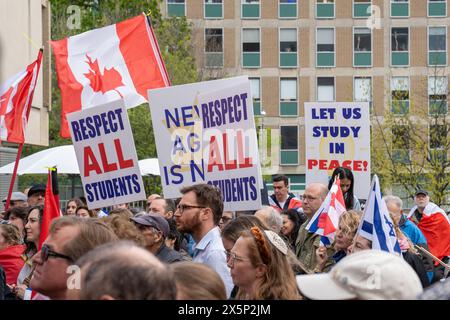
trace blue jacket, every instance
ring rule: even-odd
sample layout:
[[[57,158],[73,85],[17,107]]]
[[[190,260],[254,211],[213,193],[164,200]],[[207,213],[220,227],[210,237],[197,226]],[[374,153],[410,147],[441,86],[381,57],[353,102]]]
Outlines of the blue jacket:
[[[421,231],[413,222],[408,219],[407,219],[405,215],[402,215],[401,220],[400,218],[399,226],[401,230],[415,245],[418,244],[427,244],[426,238],[425,237]]]

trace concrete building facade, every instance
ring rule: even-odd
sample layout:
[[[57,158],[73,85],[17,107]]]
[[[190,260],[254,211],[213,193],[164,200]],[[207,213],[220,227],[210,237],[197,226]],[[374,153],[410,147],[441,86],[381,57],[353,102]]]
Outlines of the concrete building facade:
[[[35,91],[26,132],[25,144],[48,146],[48,136],[49,128],[48,113],[51,109],[51,69],[50,65],[51,55],[49,43],[51,30],[50,4],[48,0],[1,0],[0,5],[0,84],[23,69],[37,58],[39,48],[44,47],[44,55]],[[15,160],[18,145],[2,142],[0,146],[0,166],[7,164]],[[10,181],[10,176],[1,176],[0,181],[0,195],[6,195]]]
[[[394,92],[406,92],[400,104],[403,108],[433,108],[433,98],[430,92],[438,82],[440,97],[447,100],[449,67],[448,62],[448,44],[450,40],[450,13],[447,0],[198,0],[164,0],[163,11],[166,16],[185,16],[193,25],[193,40],[197,65],[204,74],[220,74],[224,76],[248,75],[252,83],[257,127],[270,130],[271,143],[262,156],[277,173],[285,174],[290,178],[292,192],[302,194],[305,182],[304,103],[311,101],[369,101],[372,114],[382,116],[386,108],[394,108],[391,100]],[[408,105],[414,99],[414,105]]]

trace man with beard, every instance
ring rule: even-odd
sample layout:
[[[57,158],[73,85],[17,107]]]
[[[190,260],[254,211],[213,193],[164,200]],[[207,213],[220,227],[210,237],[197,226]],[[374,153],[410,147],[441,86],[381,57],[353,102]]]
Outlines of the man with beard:
[[[233,284],[226,259],[225,250],[222,242],[218,225],[222,216],[223,208],[223,201],[220,190],[212,185],[204,184],[197,184],[192,186],[184,187],[180,191],[183,195],[174,214],[178,230],[182,232],[191,234],[196,244],[194,248],[193,259],[194,262],[203,263],[209,266],[219,274],[225,285],[229,297],[233,288]]]

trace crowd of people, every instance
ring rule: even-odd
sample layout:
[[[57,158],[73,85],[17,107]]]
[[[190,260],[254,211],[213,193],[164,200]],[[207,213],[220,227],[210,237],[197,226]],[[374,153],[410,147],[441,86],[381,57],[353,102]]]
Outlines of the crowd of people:
[[[9,209],[1,214],[0,235],[0,299],[21,300],[57,299],[132,300],[150,299],[211,300],[240,299],[246,300],[357,299],[450,299],[449,261],[450,251],[450,221],[442,210],[431,202],[427,190],[418,190],[415,196],[415,207],[408,213],[403,212],[403,201],[393,194],[384,197],[403,256],[372,249],[372,243],[358,233],[362,213],[360,202],[354,194],[354,180],[352,172],[345,168],[337,168],[332,177],[339,177],[347,211],[341,214],[333,243],[329,246],[320,245],[320,235],[310,232],[306,227],[325,199],[331,186],[315,183],[307,184],[301,200],[290,193],[288,178],[280,175],[273,178],[274,192],[267,205],[254,212],[225,211],[220,189],[208,184],[198,184],[182,188],[180,199],[166,199],[156,194],[148,196],[146,209],[131,211],[127,204],[115,206],[110,212],[88,209],[84,198],[69,200],[62,217],[52,220],[48,236],[41,246],[39,242],[44,209],[45,185],[34,185],[25,193],[13,192]],[[442,214],[440,219],[430,219],[431,213]]]

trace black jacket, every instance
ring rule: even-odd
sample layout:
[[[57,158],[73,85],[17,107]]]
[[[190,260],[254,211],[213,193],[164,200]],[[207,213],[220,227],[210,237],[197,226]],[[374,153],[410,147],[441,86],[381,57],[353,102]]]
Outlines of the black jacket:
[[[424,264],[420,256],[407,251],[406,252],[402,252],[403,257],[406,262],[412,267],[418,276],[421,282],[423,288],[427,288],[430,284],[425,268]]]
[[[172,249],[166,246],[164,242],[163,242],[161,246],[158,250],[155,255],[161,262],[170,264],[176,262],[185,260],[184,259],[184,257],[179,252]]]

